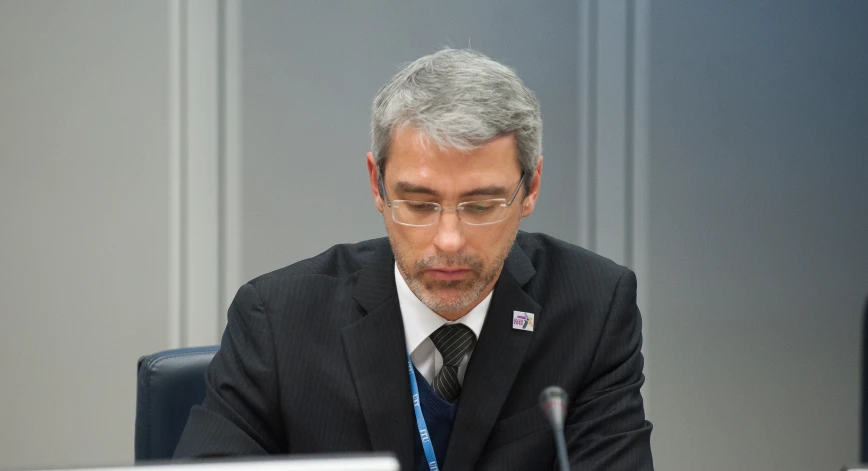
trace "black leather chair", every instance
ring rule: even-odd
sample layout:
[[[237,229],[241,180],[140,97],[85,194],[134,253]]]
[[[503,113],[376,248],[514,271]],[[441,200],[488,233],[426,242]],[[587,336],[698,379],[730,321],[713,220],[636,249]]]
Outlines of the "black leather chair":
[[[135,434],[135,462],[150,460],[166,460],[171,458],[178,443],[192,406],[203,401],[205,393],[205,371],[219,347],[215,346],[206,346],[169,350],[142,357],[138,362],[138,377]]]

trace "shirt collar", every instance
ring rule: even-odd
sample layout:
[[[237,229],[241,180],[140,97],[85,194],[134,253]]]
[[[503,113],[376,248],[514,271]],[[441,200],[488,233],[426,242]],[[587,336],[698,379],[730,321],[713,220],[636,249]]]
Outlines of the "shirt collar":
[[[448,321],[440,316],[428,307],[412,292],[395,264],[394,270],[399,303],[404,326],[405,339],[408,352],[412,353],[425,340],[442,325],[458,323],[464,324],[472,330],[478,339],[493,295],[493,290],[476,306],[468,313],[456,321]]]

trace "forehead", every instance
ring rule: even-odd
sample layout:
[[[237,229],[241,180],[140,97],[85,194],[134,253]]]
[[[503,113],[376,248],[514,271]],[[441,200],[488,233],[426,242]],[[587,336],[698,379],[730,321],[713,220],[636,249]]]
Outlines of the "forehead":
[[[475,149],[467,151],[438,147],[424,132],[412,127],[407,127],[398,130],[392,138],[387,165],[388,173],[398,174],[402,178],[434,178],[443,177],[453,179],[506,178],[517,178],[521,171],[518,163],[515,137],[511,135],[498,137]]]

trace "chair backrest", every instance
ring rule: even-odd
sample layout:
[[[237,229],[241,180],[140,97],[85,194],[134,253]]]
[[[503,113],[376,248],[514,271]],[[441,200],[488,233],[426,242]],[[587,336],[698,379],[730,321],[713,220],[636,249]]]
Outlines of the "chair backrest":
[[[862,347],[861,402],[861,419],[860,454],[860,459],[862,463],[868,463],[868,298],[866,300],[863,317]]]
[[[138,362],[138,370],[135,436],[135,461],[171,459],[177,445],[193,405],[202,403],[205,393],[205,372],[219,346],[208,346],[169,350],[142,357]]]

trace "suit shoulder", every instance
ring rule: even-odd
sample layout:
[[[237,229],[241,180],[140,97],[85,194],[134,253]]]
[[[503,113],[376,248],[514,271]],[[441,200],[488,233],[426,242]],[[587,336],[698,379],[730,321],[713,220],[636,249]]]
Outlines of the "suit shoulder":
[[[259,276],[248,282],[254,286],[273,283],[286,278],[313,277],[325,277],[337,279],[341,279],[350,277],[367,264],[378,258],[391,257],[391,249],[387,238],[378,238],[351,244],[338,244],[315,256],[291,264],[279,269]]]
[[[631,272],[627,267],[618,264],[610,259],[584,248],[542,233],[529,233],[519,232],[516,241],[521,249],[528,257],[539,275],[556,269],[562,272],[566,269],[571,277],[586,278],[594,278],[598,281],[611,280],[615,282]]]

